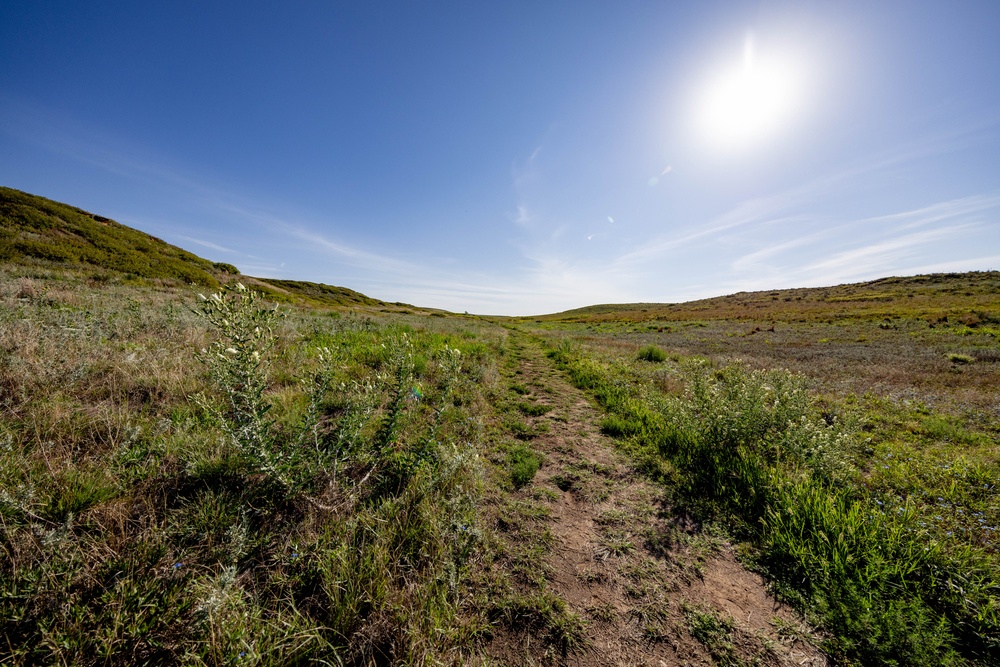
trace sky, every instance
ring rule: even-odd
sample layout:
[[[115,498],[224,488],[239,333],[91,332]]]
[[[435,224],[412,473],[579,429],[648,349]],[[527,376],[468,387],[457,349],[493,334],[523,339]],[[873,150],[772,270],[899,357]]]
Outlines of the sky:
[[[383,300],[483,314],[531,315],[600,303],[677,302],[741,291],[830,285],[917,273],[1000,269],[1000,2],[844,0],[649,2],[468,2],[270,2],[23,2],[0,0],[0,183],[112,218],[253,276],[306,280],[348,287]]]

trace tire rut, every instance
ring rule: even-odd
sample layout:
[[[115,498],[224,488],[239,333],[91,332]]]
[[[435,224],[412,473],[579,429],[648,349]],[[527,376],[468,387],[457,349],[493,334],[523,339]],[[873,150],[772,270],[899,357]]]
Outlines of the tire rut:
[[[652,666],[733,664],[788,665],[826,665],[826,658],[815,648],[816,636],[789,608],[773,600],[760,577],[740,566],[731,545],[672,515],[662,492],[636,470],[599,429],[601,412],[555,368],[536,342],[518,336],[521,357],[516,378],[525,387],[524,398],[545,407],[547,413],[530,418],[531,446],[546,459],[530,486],[516,493],[526,498],[542,498],[548,510],[544,524],[552,538],[546,558],[545,586],[565,601],[568,610],[584,621],[584,641],[562,655],[532,652],[530,641],[522,643],[519,664],[614,665]],[[517,653],[509,647],[497,654],[508,665]]]

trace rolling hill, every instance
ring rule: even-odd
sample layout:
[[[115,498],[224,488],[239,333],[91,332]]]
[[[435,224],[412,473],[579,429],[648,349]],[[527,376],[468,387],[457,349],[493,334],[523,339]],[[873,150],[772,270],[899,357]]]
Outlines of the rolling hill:
[[[0,262],[29,263],[87,273],[93,278],[103,281],[114,275],[126,280],[151,281],[174,285],[194,285],[213,288],[240,273],[237,267],[226,263],[210,261],[141,231],[76,207],[6,187],[0,187]],[[240,278],[265,294],[269,299],[317,307],[368,307],[393,311],[412,309],[408,304],[383,302],[347,288],[303,281],[245,277]]]
[[[977,271],[961,273],[943,273],[902,277],[888,277],[867,282],[825,287],[744,292],[682,303],[645,303],[596,305],[530,318],[542,321],[593,323],[615,321],[747,320],[810,321],[814,320],[913,317],[936,319],[951,317],[965,318],[972,325],[1000,318],[1000,307],[997,297],[1000,292],[1000,271]]]

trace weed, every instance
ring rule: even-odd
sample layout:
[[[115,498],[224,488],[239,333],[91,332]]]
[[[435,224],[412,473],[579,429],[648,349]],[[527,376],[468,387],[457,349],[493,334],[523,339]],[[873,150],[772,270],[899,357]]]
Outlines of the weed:
[[[288,482],[282,471],[281,455],[276,449],[267,414],[271,407],[264,396],[268,383],[266,354],[275,342],[273,328],[277,311],[264,305],[259,294],[237,283],[207,298],[201,297],[201,314],[215,327],[221,338],[202,351],[201,357],[216,388],[221,393],[222,407],[212,402],[202,393],[196,397],[197,403],[216,419],[228,436],[232,444],[252,468],[284,484]]]
[[[615,621],[618,615],[618,612],[612,604],[608,603],[606,604],[593,606],[587,609],[588,614],[597,621],[609,623]]]
[[[600,541],[600,546],[598,549],[598,556],[603,559],[609,556],[621,557],[633,552],[635,547],[631,534],[624,530],[616,529],[610,529],[604,531]]]
[[[495,619],[513,627],[532,628],[541,632],[543,638],[563,655],[582,649],[587,644],[586,631],[586,623],[577,615],[567,609],[566,601],[550,591],[543,591],[537,594],[529,596],[516,596],[506,600],[491,612]]]
[[[551,410],[551,407],[538,403],[532,403],[520,402],[517,404],[517,408],[523,415],[537,417],[545,414]]]
[[[732,642],[733,625],[731,621],[710,610],[687,606],[683,609],[689,632],[698,641],[707,649],[718,664],[727,665],[739,665],[740,661]]]

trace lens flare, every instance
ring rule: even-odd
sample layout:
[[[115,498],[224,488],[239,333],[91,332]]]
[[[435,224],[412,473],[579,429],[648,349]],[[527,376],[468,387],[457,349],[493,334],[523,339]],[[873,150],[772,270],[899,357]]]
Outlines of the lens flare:
[[[761,143],[782,127],[794,112],[796,99],[796,73],[793,67],[776,59],[761,59],[756,56],[752,38],[748,37],[745,45],[743,63],[717,76],[704,90],[697,111],[697,121],[704,138],[714,147],[729,150],[743,149]]]

